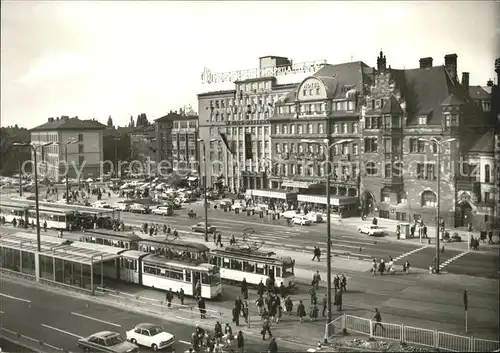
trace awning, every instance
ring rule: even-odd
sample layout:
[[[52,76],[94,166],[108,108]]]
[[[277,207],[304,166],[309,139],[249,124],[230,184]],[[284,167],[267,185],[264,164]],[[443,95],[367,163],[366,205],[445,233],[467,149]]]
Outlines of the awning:
[[[295,198],[297,194],[289,192],[277,190],[247,190],[247,195],[250,194],[251,196],[264,197],[277,199],[288,200],[292,198]]]
[[[341,196],[330,196],[330,204],[335,206],[339,206],[357,203],[358,199],[357,197]],[[325,204],[326,206],[327,201],[326,196],[314,195],[309,195],[299,194],[297,197],[297,201],[313,203],[320,204]]]
[[[292,180],[286,180],[282,182],[282,187],[302,188],[306,188],[305,189],[309,188],[314,185],[316,185],[319,183],[313,182],[294,181]]]
[[[198,177],[190,176],[192,177],[190,177],[186,180],[191,181],[197,181],[198,179]]]

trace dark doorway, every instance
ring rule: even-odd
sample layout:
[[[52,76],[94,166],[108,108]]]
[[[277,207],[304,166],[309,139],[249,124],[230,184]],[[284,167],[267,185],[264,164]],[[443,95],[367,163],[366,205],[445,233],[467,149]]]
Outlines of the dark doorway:
[[[374,213],[374,207],[375,201],[373,196],[371,192],[366,191],[363,193],[362,202],[362,214],[366,215],[367,216],[372,216]]]
[[[468,201],[462,201],[462,203],[458,206],[457,210],[456,221],[456,227],[463,227],[468,226],[469,223],[473,224],[472,223],[472,208]]]

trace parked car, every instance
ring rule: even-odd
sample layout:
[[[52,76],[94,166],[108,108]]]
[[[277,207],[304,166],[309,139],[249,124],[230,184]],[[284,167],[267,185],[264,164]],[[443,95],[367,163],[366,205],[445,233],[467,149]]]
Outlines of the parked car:
[[[205,223],[203,222],[199,222],[191,227],[192,231],[195,232],[200,232],[204,233],[205,231]],[[207,232],[209,233],[213,233],[215,231],[215,227],[209,224],[208,224],[207,228]]]
[[[102,331],[81,339],[77,340],[77,346],[82,349],[86,352],[92,353],[96,352],[117,353],[139,353],[139,347],[135,344],[128,341],[122,337],[119,333],[108,331]]]
[[[241,213],[242,210],[243,212],[246,211],[246,207],[241,203],[236,203],[231,206],[231,210],[234,210],[239,209]]]
[[[132,204],[130,207],[130,212],[134,213],[138,213],[147,214],[149,211],[148,207],[144,205],[140,204]]]
[[[107,202],[103,201],[98,201],[94,203],[93,202],[92,207],[101,208],[111,208],[111,207]]]
[[[359,227],[358,230],[360,233],[369,235],[370,236],[384,236],[385,234],[384,230],[378,226],[376,225],[365,225]]]
[[[173,214],[173,210],[172,207],[168,206],[158,206],[158,207],[153,209],[152,212],[153,214],[158,215],[165,216],[169,216]]]
[[[313,222],[304,215],[297,215],[292,218],[292,220],[293,224],[306,225],[311,225],[312,223]]]
[[[118,210],[127,212],[130,211],[131,206],[128,203],[122,202],[119,201],[119,202],[114,203],[113,208]]]
[[[171,334],[163,330],[160,326],[153,324],[145,323],[141,323],[136,326],[132,329],[126,332],[126,338],[131,342],[142,346],[149,347],[154,351],[160,350],[165,348],[172,347],[175,343],[175,337]]]

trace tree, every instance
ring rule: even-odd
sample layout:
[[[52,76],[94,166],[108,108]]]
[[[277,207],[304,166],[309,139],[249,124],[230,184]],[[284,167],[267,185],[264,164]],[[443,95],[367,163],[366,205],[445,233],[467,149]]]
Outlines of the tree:
[[[113,127],[113,121],[111,116],[108,117],[107,126],[109,127]]]
[[[137,116],[136,125],[136,127],[145,127],[149,126],[149,123],[147,117],[145,113],[142,113]]]
[[[134,120],[132,114],[130,117],[130,121],[128,127],[130,128],[134,128]]]

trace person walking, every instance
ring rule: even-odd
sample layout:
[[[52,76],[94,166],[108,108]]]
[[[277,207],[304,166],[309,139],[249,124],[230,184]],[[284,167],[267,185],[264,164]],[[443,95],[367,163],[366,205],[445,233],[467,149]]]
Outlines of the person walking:
[[[327,310],[327,295],[326,293],[322,300],[322,316],[325,317],[325,314]]]
[[[386,268],[385,263],[383,259],[381,259],[379,266],[379,271],[381,275],[383,275],[385,271]]]
[[[317,246],[316,246],[313,251],[313,255],[314,255],[312,259],[313,262],[316,258],[317,259],[319,263],[320,261],[321,251],[319,247]]]
[[[278,346],[276,342],[275,338],[271,338],[271,340],[269,344],[269,353],[278,353]]]
[[[243,296],[243,297],[246,301],[248,298],[248,285],[246,279],[247,278],[244,278],[241,284],[241,292]]]
[[[334,303],[337,307],[337,311],[342,311],[342,290],[340,290],[335,292],[335,303]]]
[[[310,317],[311,321],[316,321],[318,316],[318,311],[319,311],[316,303],[315,303],[311,305],[310,310]]]
[[[182,306],[183,304],[184,306],[184,302],[185,294],[183,288],[181,288],[179,292],[179,298]]]
[[[285,302],[284,303],[287,315],[290,316],[292,312],[293,308],[293,303],[289,295],[285,300]]]
[[[335,293],[340,287],[340,279],[338,275],[339,274],[337,274],[334,279],[334,287]]]
[[[262,279],[261,279],[257,287],[257,293],[259,296],[263,296],[263,295],[265,291],[265,287],[263,282]]]
[[[281,297],[284,300],[286,297],[286,289],[282,281],[280,284],[280,285],[279,289]]]
[[[271,327],[271,323],[269,317],[266,317],[264,320],[261,333],[262,333],[263,340],[265,340],[266,333],[269,333],[269,335],[272,339],[272,334],[270,329]]]
[[[303,316],[304,318],[306,316],[306,312],[305,307],[301,299],[300,301],[297,308],[297,314],[299,317],[301,324],[303,321]]]
[[[245,352],[244,351],[244,339],[242,331],[239,331],[236,340],[237,338],[237,347],[241,353]]]
[[[317,272],[314,274],[313,279],[314,285],[316,290],[320,289],[319,288],[319,284],[321,281],[321,277],[318,269]]]
[[[341,290],[344,292],[346,292],[346,288],[347,280],[345,275],[343,273],[341,276]]]
[[[377,327],[381,327],[384,332],[386,330],[382,324],[382,320],[381,315],[378,309],[376,308],[375,307],[375,311],[372,321],[373,319],[374,323],[373,332],[375,332]]]
[[[200,313],[200,318],[202,319],[206,319],[206,307],[204,298],[200,297],[198,302],[198,306]]]
[[[170,308],[171,308],[171,304],[173,297],[172,289],[171,288],[167,291],[166,295],[167,307]]]

